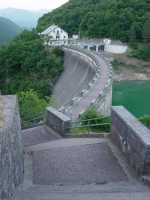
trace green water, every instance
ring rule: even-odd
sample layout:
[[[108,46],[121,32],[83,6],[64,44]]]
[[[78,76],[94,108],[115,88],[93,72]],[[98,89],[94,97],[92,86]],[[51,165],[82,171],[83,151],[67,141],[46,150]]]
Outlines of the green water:
[[[114,82],[113,85],[113,97],[112,104],[113,106],[118,105],[122,105],[136,117],[139,117],[146,114],[150,115],[150,82],[144,82],[138,81],[134,82],[130,81],[132,82]]]

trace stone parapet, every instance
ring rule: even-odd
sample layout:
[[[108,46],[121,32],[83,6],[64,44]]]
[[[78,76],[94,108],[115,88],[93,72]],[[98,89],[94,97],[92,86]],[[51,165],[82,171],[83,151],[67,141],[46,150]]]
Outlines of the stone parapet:
[[[47,107],[49,108],[46,108],[46,124],[53,130],[62,136],[66,135],[64,134],[69,134],[70,132],[69,128],[68,130],[68,125],[70,121],[70,119],[66,116],[57,110],[51,107]]]
[[[23,183],[24,170],[23,157],[23,150],[21,134],[21,129],[19,111],[18,107],[17,96],[15,95],[9,95],[7,96],[3,96],[4,105],[3,110],[4,118],[4,122],[2,126],[0,128],[0,199],[7,199],[10,197],[19,190],[20,185]]]
[[[131,167],[135,172],[138,177],[146,174],[150,175],[150,131],[142,124],[130,113],[122,106],[115,106],[111,108],[111,123],[110,136],[112,140],[117,146],[120,150],[125,158],[127,160]]]

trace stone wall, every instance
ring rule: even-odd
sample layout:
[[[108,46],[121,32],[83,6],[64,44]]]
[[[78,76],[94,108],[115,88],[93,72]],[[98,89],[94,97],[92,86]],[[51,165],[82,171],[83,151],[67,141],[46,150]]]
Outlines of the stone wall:
[[[110,136],[112,140],[115,144],[120,150],[125,158],[127,160],[131,167],[135,172],[137,176],[140,176],[146,174],[150,175],[150,131],[143,125],[131,114],[123,107],[121,106],[115,106],[111,108],[111,125]]]
[[[46,124],[53,130],[62,136],[66,135],[64,134],[69,134],[70,132],[70,130],[68,128],[68,124],[70,121],[70,119],[63,114],[57,110],[51,107],[47,107],[49,108],[46,108]]]
[[[15,192],[17,192],[19,188],[23,181],[24,166],[23,163],[23,149],[21,137],[21,132],[20,119],[18,107],[17,97],[14,95],[10,95],[8,96],[4,96],[2,97],[4,102],[3,110],[4,116],[4,123],[0,128],[0,199],[7,199],[12,196]]]

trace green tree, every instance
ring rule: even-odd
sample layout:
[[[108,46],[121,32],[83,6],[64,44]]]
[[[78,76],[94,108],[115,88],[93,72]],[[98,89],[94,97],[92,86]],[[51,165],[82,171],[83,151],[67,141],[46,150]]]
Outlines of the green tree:
[[[144,115],[138,119],[140,122],[149,127],[150,127],[150,115]]]
[[[47,96],[47,101],[44,99],[40,99],[35,91],[31,89],[31,90],[24,92],[20,92],[17,94],[18,98],[19,108],[20,112],[20,116],[23,117],[34,115],[39,113],[45,111],[45,109],[48,105],[48,101],[49,99]]]
[[[129,31],[129,42],[132,47],[135,43],[136,41],[136,34],[135,30],[133,26],[132,25]]]
[[[45,50],[39,35],[33,31],[24,30],[20,35],[20,41],[17,36],[7,45],[0,48],[0,89],[2,92],[2,94],[15,94],[19,92],[26,91],[33,89],[37,94],[39,98],[43,99],[47,96],[51,96],[51,91],[55,83],[63,70],[63,52],[62,48],[58,48],[51,50]]]
[[[49,107],[50,105],[51,107],[56,108],[55,99],[56,98],[52,95],[51,95],[49,103]]]
[[[103,115],[102,114],[100,111],[93,109],[87,109],[83,114],[80,119],[81,121],[84,120],[86,120],[82,122],[82,125],[87,125],[98,124],[107,123],[109,124],[110,122],[110,117],[107,117]],[[103,125],[105,126],[91,126],[92,130],[103,131],[107,131],[105,130],[109,131],[110,127],[110,125]],[[91,121],[88,121],[89,120]]]
[[[150,17],[149,17],[144,24],[143,29],[142,35],[143,39],[143,40],[145,43],[150,42]]]

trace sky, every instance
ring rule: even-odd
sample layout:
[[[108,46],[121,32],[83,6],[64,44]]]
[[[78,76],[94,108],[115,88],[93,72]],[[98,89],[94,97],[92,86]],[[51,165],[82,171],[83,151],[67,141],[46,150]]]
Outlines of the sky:
[[[52,9],[56,8],[69,1],[70,0],[0,0],[0,9],[3,9],[9,7],[17,8],[22,9],[34,11],[42,9]]]

